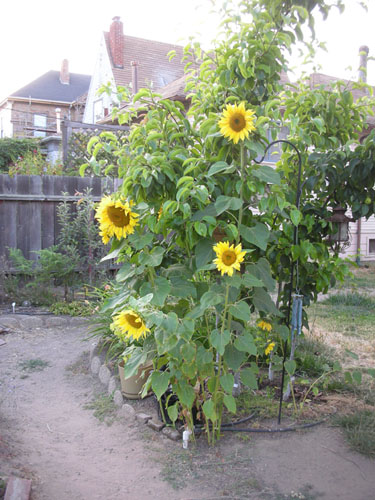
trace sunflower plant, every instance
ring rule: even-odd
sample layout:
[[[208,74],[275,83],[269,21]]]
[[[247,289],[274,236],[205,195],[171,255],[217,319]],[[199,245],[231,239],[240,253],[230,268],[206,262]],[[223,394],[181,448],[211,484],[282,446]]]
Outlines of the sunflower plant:
[[[187,63],[187,90],[190,107],[143,88],[133,96],[134,110],[120,115],[119,120],[131,124],[129,135],[123,139],[116,152],[119,173],[124,180],[119,192],[103,199],[97,210],[101,238],[112,245],[106,258],[116,258],[122,265],[116,276],[118,293],[107,300],[103,309],[112,314],[114,327],[126,345],[125,376],[132,376],[146,359],[153,359],[154,369],[144,388],[144,395],[152,389],[160,402],[166,393],[177,396],[169,399],[166,409],[171,422],[181,422],[192,430],[198,420],[202,423],[210,444],[219,439],[223,412],[236,414],[235,384],[241,383],[255,392],[264,361],[279,371],[288,353],[289,326],[288,302],[297,280],[290,282],[290,266],[298,260],[298,285],[306,306],[345,273],[348,267],[330,250],[327,237],[333,231],[325,217],[341,192],[340,182],[347,177],[346,192],[359,197],[363,186],[353,186],[344,158],[354,159],[346,139],[353,140],[369,103],[353,104],[342,89],[335,94],[335,107],[320,106],[323,90],[303,87],[283,88],[281,73],[288,68],[287,55],[296,40],[302,40],[302,24],[313,25],[315,6],[327,15],[334,2],[248,0],[226,5],[223,35],[214,52],[205,54],[195,45],[186,46],[185,59],[194,58],[195,67]],[[278,135],[284,126],[289,128],[289,137],[299,146],[304,172],[304,207],[295,206],[297,156],[288,145],[282,146],[276,168],[258,162],[270,140]],[[337,141],[333,129],[340,119],[336,111],[340,104],[352,120],[351,124],[342,123]],[[358,149],[362,159],[375,152],[369,142]],[[337,147],[341,148],[340,178],[334,176],[334,162],[338,157]],[[299,229],[299,241],[294,243],[295,227]],[[105,145],[106,137],[98,137],[96,143]],[[367,213],[373,213],[375,205],[370,204]],[[307,327],[307,315],[303,312],[303,322]],[[322,153],[330,160],[324,164]],[[322,118],[314,114],[318,108]]]

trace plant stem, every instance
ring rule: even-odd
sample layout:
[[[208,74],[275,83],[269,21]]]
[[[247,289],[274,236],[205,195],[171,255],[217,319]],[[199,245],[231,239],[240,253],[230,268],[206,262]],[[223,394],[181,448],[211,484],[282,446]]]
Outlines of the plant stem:
[[[243,190],[245,174],[246,160],[246,149],[243,143],[241,143],[240,150],[240,163],[241,167],[240,174],[241,181],[240,194],[240,198],[242,202],[241,206],[239,210],[238,221],[238,234],[236,240],[236,244],[237,246],[240,240],[240,227],[242,222],[243,212]]]

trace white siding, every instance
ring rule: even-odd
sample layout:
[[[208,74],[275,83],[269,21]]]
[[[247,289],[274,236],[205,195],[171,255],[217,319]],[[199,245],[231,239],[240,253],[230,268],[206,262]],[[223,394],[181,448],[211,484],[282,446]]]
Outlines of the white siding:
[[[94,108],[98,109],[98,105],[94,106],[94,102],[98,103],[98,100],[102,100],[102,109],[107,108],[109,111],[112,107],[112,104],[115,98],[111,99],[107,94],[103,94],[100,98],[98,94],[99,89],[104,85],[110,84],[112,88],[115,88],[115,82],[105,42],[104,35],[102,35],[100,44],[98,57],[96,63],[94,72],[90,84],[83,119],[83,123],[96,123],[99,117],[95,117],[95,113]]]
[[[359,256],[361,261],[371,261],[375,260],[375,252],[370,252],[370,240],[375,240],[375,216],[372,216],[367,220],[364,218],[361,219],[361,226],[360,247]],[[351,242],[350,247],[341,255],[344,257],[357,257],[358,229],[358,222],[350,223],[349,225],[351,237]]]
[[[0,138],[8,137],[12,137],[13,135],[13,125],[11,121],[12,107],[12,102],[8,101],[7,102],[3,109],[0,110]]]

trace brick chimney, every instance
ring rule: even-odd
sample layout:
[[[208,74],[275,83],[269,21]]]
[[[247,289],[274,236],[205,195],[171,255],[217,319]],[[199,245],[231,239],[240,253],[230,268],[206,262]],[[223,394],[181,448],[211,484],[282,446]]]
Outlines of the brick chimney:
[[[68,85],[70,84],[69,65],[67,58],[66,60],[65,58],[62,62],[60,74],[60,80],[61,84]]]
[[[124,45],[123,28],[123,24],[120,20],[120,16],[115,16],[112,23],[110,27],[109,38],[110,48],[114,67],[123,68],[124,64]]]

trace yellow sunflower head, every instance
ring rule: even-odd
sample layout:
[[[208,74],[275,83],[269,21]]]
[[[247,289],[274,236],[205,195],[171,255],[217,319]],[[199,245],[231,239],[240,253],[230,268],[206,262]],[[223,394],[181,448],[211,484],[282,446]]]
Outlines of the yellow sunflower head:
[[[144,336],[150,331],[146,326],[141,316],[136,312],[132,310],[126,310],[121,312],[115,316],[113,324],[115,329],[117,329],[121,332],[127,337],[132,337],[135,341]]]
[[[102,238],[104,244],[108,243],[111,237],[115,236],[119,240],[134,232],[134,228],[138,223],[138,214],[131,210],[133,203],[121,200],[116,200],[109,196],[104,196],[96,210],[96,214],[95,216],[99,222],[100,229],[99,233]]]
[[[274,349],[275,345],[275,342],[270,342],[267,346],[265,350],[265,354],[267,355],[271,353]]]
[[[241,250],[243,249],[240,243],[236,247],[232,244],[231,246],[228,242],[220,242],[212,248],[218,257],[213,261],[218,269],[222,275],[227,274],[232,277],[234,270],[240,270],[240,263],[243,262],[246,252]]]
[[[256,325],[264,331],[270,332],[272,330],[272,326],[269,322],[262,320],[260,320]]]
[[[254,122],[255,120],[254,111],[250,110],[246,110],[244,102],[239,104],[240,105],[234,104],[235,105],[228,104],[225,110],[223,111],[222,116],[219,122],[220,131],[223,136],[228,138],[237,144],[239,140],[243,140],[248,137],[249,133],[255,130]]]

